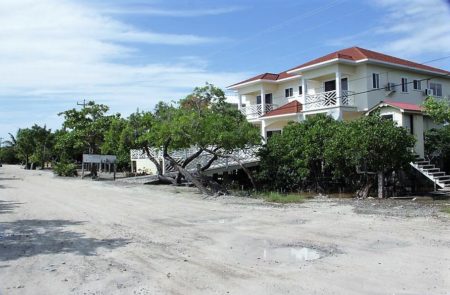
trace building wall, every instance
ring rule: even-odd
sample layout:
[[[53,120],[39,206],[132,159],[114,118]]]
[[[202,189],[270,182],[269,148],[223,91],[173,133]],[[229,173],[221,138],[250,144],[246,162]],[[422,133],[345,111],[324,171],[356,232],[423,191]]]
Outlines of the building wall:
[[[153,162],[148,159],[134,159],[131,161],[135,162],[135,166],[134,166],[136,169],[137,170],[133,172],[139,173],[143,173],[151,175],[157,174],[157,170],[156,166]]]
[[[396,84],[396,91],[391,93],[384,90],[384,89],[367,93],[367,97],[368,103],[367,107],[370,108],[374,106],[382,100],[390,99],[391,100],[411,103],[421,105],[424,101],[426,97],[424,94],[424,89],[429,88],[429,81],[421,81],[422,90],[414,90],[412,83],[408,84],[408,92],[402,92],[401,81],[402,83],[402,78],[407,78],[408,82],[412,82],[414,80],[426,79],[432,77],[432,75],[418,73],[414,71],[402,70],[370,64],[371,65],[367,65],[367,90],[372,90],[372,73],[380,73],[380,87],[384,88],[388,83],[392,83]],[[443,90],[443,96],[450,96],[450,79],[440,78],[431,79],[431,82],[441,83]]]

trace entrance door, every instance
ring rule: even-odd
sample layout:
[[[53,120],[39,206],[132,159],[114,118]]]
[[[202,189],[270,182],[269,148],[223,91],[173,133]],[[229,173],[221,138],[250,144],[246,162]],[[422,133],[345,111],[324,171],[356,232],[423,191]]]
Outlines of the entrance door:
[[[336,80],[332,80],[324,82],[324,91],[326,92],[331,91],[335,91],[336,89]]]

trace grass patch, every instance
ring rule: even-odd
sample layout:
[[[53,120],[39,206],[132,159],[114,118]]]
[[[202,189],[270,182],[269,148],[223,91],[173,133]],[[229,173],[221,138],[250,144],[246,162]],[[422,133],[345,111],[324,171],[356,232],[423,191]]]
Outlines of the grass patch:
[[[445,206],[441,208],[441,212],[448,213],[446,214],[450,214],[450,206]]]
[[[300,194],[283,194],[274,192],[270,192],[263,195],[262,196],[263,199],[268,202],[280,203],[284,204],[291,203],[303,203],[307,198],[307,196]]]

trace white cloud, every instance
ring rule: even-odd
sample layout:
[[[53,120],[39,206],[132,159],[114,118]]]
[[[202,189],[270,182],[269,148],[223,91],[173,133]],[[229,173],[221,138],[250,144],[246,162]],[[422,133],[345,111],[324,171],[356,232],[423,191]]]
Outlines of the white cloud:
[[[161,99],[177,99],[185,95],[190,89],[207,81],[223,87],[239,80],[248,74],[244,73],[210,72],[206,60],[193,56],[182,57],[166,62],[157,63],[125,64],[125,60],[141,53],[136,43],[179,45],[192,45],[221,40],[193,35],[168,34],[144,31],[105,15],[96,8],[80,4],[81,2],[73,0],[0,0],[0,92],[1,108],[3,112],[21,110],[14,118],[0,116],[0,136],[6,134],[11,126],[28,126],[35,121],[42,122],[44,117],[53,122],[59,121],[54,116],[55,112],[74,106],[77,99],[90,98],[111,105],[113,111],[128,112],[134,110],[138,107],[148,109]],[[30,110],[26,116],[22,110],[39,106],[39,110]]]
[[[378,47],[380,50],[399,55],[409,57],[419,56],[423,54],[440,54],[450,52],[450,7],[442,0],[378,0],[374,3],[387,11],[382,23],[376,28],[375,33],[379,36],[383,36],[388,40]]]
[[[215,8],[195,9],[188,10],[170,9],[161,9],[153,7],[137,7],[131,8],[127,5],[126,7],[106,8],[101,11],[111,14],[136,14],[157,16],[178,17],[189,17],[210,16],[214,16],[218,15],[225,14],[241,10],[243,8],[235,6]]]

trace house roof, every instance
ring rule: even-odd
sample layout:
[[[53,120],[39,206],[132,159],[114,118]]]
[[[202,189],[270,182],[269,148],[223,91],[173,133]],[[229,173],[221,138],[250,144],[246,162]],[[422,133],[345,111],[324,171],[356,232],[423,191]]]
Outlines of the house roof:
[[[336,59],[346,60],[355,62],[369,60],[393,64],[396,65],[403,66],[415,69],[433,72],[446,75],[450,75],[450,72],[445,70],[433,67],[407,60],[388,55],[370,50],[359,47],[351,47],[334,52],[307,62],[283,72],[277,74],[271,73],[264,73],[229,86],[227,87],[233,87],[242,84],[258,80],[271,81],[276,81],[296,76],[292,71],[300,70],[300,69]]]
[[[296,75],[294,74],[290,74],[285,71],[277,74],[271,73],[266,73],[258,75],[240,82],[234,84],[227,87],[227,88],[231,87],[250,82],[260,80],[271,81],[275,81],[288,78],[293,77]]]
[[[302,110],[302,104],[297,101],[297,100],[293,100],[295,101],[290,102],[275,109],[269,112],[268,112],[264,115],[261,117],[269,117],[283,115],[300,113]]]
[[[287,71],[288,73],[292,71],[310,66],[335,59],[343,59],[351,61],[358,61],[367,60],[367,59],[399,65],[414,68],[416,69],[430,71],[445,74],[450,74],[450,72],[448,71],[418,63],[403,59],[381,53],[358,47],[351,47],[328,54],[300,65]]]
[[[423,108],[419,105],[414,104],[410,103],[394,101],[390,100],[384,100],[379,103],[368,111],[368,113],[369,113],[376,109],[380,107],[386,106],[390,106],[398,109],[405,112],[423,112]]]
[[[409,111],[422,112],[423,110],[424,109],[420,106],[415,104],[403,102],[398,102],[390,100],[385,100],[381,102],[383,102],[393,107],[395,107],[401,109],[405,111]]]

